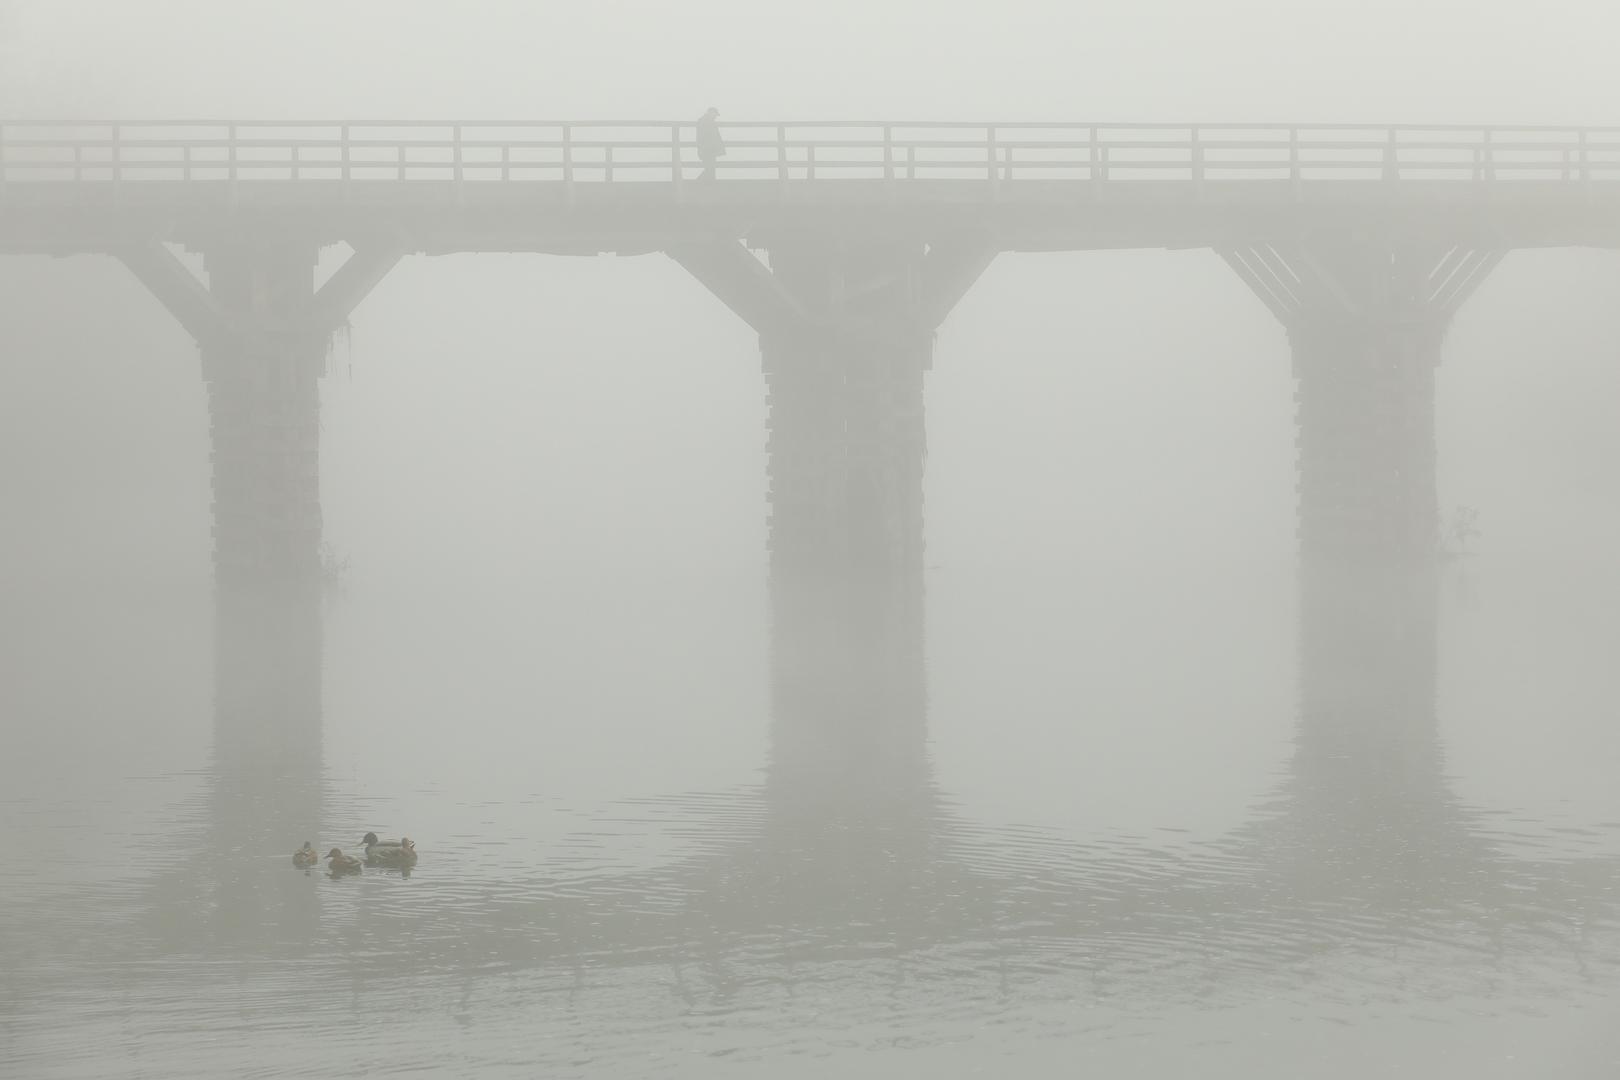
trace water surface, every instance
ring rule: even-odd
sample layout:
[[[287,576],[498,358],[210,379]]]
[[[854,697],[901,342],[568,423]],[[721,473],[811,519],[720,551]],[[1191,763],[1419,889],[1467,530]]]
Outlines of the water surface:
[[[620,578],[406,589],[358,582],[324,601],[239,604],[151,589],[23,599],[11,641],[1,778],[6,831],[28,856],[8,871],[0,927],[0,1072],[37,1077],[391,1074],[598,1075],[1069,1075],[1082,1063],[1112,1075],[1300,1076],[1603,1076],[1620,1067],[1613,1001],[1620,982],[1620,798],[1612,781],[1620,624],[1598,601],[1614,584],[1569,572],[1476,564],[1427,581],[1325,583],[1280,567],[1166,569],[1155,575],[930,572],[926,598],[899,590],[773,590],[750,576],[686,581]],[[339,879],[292,868],[289,852],[304,840],[350,848],[367,829],[418,838],[420,866]]]

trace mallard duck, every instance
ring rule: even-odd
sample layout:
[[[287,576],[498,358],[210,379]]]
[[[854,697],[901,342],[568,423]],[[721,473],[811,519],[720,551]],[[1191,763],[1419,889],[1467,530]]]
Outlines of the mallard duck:
[[[333,847],[326,858],[330,861],[331,873],[335,876],[352,873],[359,873],[362,868],[362,861],[357,857],[343,854],[340,849]]]
[[[318,865],[320,858],[317,851],[313,848],[310,842],[305,841],[302,847],[293,853],[292,858],[295,867],[308,868]]]
[[[385,865],[400,866],[415,863],[417,856],[414,843],[406,836],[397,841],[380,841],[375,832],[368,832],[361,841],[365,848],[366,863],[373,865]]]

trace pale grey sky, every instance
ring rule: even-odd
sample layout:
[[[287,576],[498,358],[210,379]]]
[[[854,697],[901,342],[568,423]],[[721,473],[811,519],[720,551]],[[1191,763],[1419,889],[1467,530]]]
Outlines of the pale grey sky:
[[[713,102],[731,117],[907,116],[920,118],[1407,120],[1421,122],[1605,122],[1620,119],[1620,68],[1613,63],[1616,9],[1594,0],[1130,0],[970,3],[917,0],[828,0],[794,3],[747,0],[535,2],[531,0],[232,0],[2,0],[14,5],[23,58],[6,106],[99,115],[307,115],[313,118],[492,115],[531,117],[686,116]]]

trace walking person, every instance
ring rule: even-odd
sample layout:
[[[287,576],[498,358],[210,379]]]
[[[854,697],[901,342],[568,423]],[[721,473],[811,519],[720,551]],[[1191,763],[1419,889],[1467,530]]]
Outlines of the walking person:
[[[715,169],[718,159],[724,155],[726,147],[717,122],[718,110],[711,106],[695,123],[695,139],[699,157],[704,167],[698,178],[704,180],[711,180],[715,178]]]

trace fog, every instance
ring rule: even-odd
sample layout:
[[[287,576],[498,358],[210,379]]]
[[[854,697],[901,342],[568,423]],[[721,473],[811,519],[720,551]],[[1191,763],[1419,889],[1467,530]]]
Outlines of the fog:
[[[1298,2],[655,4],[0,0],[0,818],[15,860],[0,893],[0,1075],[33,1077],[270,1075],[641,1076],[989,1075],[1599,1077],[1620,1070],[1620,826],[1618,653],[1620,240],[1619,19],[1591,3]],[[26,141],[176,128],[154,155],[225,125],[284,120],[294,139],[402,121],[493,121],[531,138],[642,138],[687,140],[682,170],[528,178],[408,179],[216,179],[79,177],[39,166]],[[1221,124],[1330,126],[1343,177],[1220,149]],[[328,333],[251,321],[311,319],[313,292],[377,250],[403,255]],[[867,157],[846,176],[772,158],[778,136],[846,154],[900,126],[910,172]],[[1097,170],[1095,125],[1168,143],[1162,173]],[[193,273],[221,330],[199,341],[139,266]],[[415,858],[377,849],[354,874],[288,862],[302,842],[359,855],[366,832],[415,839]],[[1496,254],[1452,313],[1402,284]],[[700,177],[701,112],[713,105],[731,148]],[[1280,315],[1243,275],[1261,262],[1295,298]],[[1017,145],[1020,121],[1054,125],[1059,149]],[[1515,143],[1565,139],[1552,167]],[[970,248],[959,297],[945,256]]]

